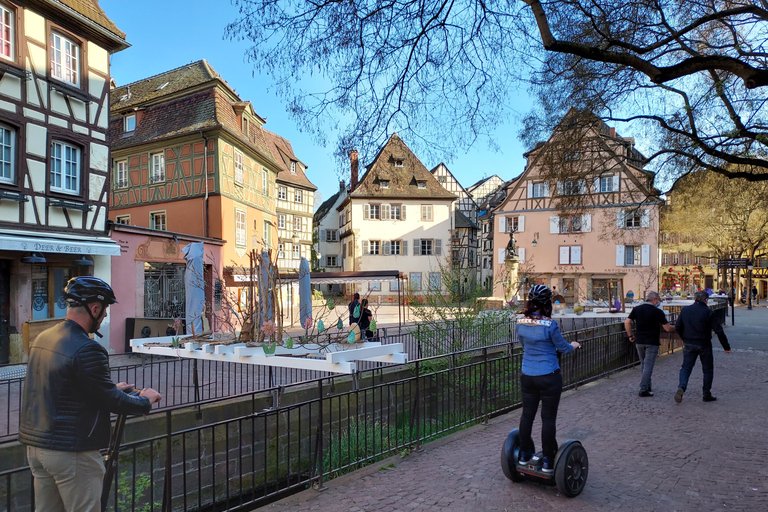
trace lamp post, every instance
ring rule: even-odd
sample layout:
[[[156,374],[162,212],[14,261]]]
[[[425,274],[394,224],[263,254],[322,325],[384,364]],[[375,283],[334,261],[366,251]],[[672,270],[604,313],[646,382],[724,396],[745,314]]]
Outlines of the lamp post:
[[[752,277],[753,265],[751,260],[747,264],[748,276],[747,296],[748,306],[748,310],[752,310]]]

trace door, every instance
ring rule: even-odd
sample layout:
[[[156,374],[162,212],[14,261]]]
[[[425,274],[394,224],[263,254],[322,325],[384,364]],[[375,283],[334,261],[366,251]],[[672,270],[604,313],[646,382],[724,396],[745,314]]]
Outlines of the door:
[[[0,260],[0,364],[9,364],[10,346],[10,264],[10,260]]]

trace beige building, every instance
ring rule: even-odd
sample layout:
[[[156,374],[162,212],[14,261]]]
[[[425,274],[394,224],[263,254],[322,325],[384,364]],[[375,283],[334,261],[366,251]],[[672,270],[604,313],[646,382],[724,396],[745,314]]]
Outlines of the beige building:
[[[653,174],[643,169],[646,159],[634,147],[634,140],[622,137],[593,115],[591,124],[574,134],[567,117],[578,113],[571,111],[561,123],[547,142],[538,144],[536,148],[525,155],[528,161],[524,174],[506,185],[506,198],[493,210],[495,259],[494,264],[494,295],[502,297],[508,294],[507,287],[516,288],[520,282],[525,289],[534,284],[546,284],[563,296],[569,305],[577,302],[598,305],[608,305],[632,292],[638,297],[649,289],[658,290],[658,264],[659,200],[652,185]],[[520,263],[518,275],[506,276],[506,250],[513,229]]]

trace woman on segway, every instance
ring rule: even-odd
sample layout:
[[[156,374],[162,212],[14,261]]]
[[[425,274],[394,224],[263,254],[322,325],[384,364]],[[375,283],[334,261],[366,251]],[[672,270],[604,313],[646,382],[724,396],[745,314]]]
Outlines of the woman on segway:
[[[542,471],[548,473],[554,471],[554,459],[558,449],[556,437],[556,417],[563,384],[562,377],[556,352],[567,354],[580,347],[578,342],[568,343],[562,335],[556,321],[551,318],[552,310],[552,292],[547,286],[539,284],[531,289],[521,318],[517,322],[517,337],[524,350],[521,375],[522,411],[519,429],[520,450],[519,460],[520,464],[527,464],[535,452],[532,436],[532,428],[536,413],[541,401],[542,439]]]

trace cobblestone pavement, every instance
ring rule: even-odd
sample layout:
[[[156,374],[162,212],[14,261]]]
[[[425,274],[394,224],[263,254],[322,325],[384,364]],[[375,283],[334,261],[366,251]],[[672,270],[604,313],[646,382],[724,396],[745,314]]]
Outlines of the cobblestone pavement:
[[[697,364],[681,405],[673,401],[682,356],[681,352],[658,359],[654,373],[655,397],[641,398],[636,395],[641,373],[637,367],[565,393],[561,402],[558,423],[558,437],[561,441],[573,437],[581,439],[589,455],[589,477],[582,495],[572,499],[561,496],[555,488],[529,482],[515,484],[504,477],[498,458],[505,435],[519,422],[520,410],[492,419],[488,425],[478,425],[454,435],[425,445],[423,451],[389,459],[329,482],[325,493],[309,490],[264,507],[259,511],[334,512],[455,511],[570,510],[600,511],[613,510],[654,511],[768,511],[768,445],[766,441],[768,382],[768,335],[759,340],[751,335],[749,344],[757,349],[735,349],[729,356],[716,348],[714,392],[719,401],[705,404],[701,399],[702,368]],[[768,311],[762,310],[743,328],[729,326],[726,331],[733,342],[745,337],[742,329],[768,325]],[[541,431],[538,419],[533,431]]]

